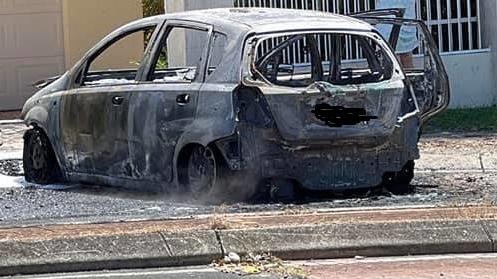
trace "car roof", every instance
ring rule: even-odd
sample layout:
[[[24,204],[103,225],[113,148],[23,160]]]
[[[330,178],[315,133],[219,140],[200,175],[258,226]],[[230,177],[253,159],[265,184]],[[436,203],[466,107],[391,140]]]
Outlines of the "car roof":
[[[293,31],[313,29],[334,29],[347,30],[370,31],[374,29],[371,25],[363,21],[348,16],[309,10],[284,9],[266,8],[224,8],[220,9],[212,9],[191,11],[161,15],[155,18],[184,20],[200,22],[223,28],[238,29],[238,31],[261,33],[281,31]]]

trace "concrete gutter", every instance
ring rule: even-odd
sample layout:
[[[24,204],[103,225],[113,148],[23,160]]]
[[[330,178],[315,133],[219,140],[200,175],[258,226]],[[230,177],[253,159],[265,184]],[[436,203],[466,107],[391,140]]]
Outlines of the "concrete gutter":
[[[285,212],[257,215],[217,215],[181,220],[146,221],[97,224],[78,224],[9,228],[0,228],[0,275],[64,272],[109,269],[156,267],[208,264],[229,252],[246,253],[271,253],[284,259],[291,260],[333,258],[360,256],[397,256],[422,254],[475,253],[497,252],[495,242],[497,238],[497,207],[470,207],[466,208],[427,208],[384,210],[356,210],[315,213],[305,212],[301,213]]]

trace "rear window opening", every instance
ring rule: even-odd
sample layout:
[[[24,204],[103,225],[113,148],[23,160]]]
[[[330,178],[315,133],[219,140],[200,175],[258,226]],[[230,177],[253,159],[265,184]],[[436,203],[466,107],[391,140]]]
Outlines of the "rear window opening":
[[[351,34],[331,33],[311,33],[273,37],[264,39],[257,44],[255,52],[255,59],[251,69],[258,78],[275,85],[291,87],[307,87],[317,82],[326,82],[337,85],[350,85],[372,83],[388,80],[392,77],[394,65],[384,48],[373,39],[367,36]]]
[[[162,40],[159,53],[156,52],[154,64],[147,80],[156,83],[190,83],[194,81],[200,76],[202,64],[204,63],[205,51],[209,45],[209,35],[208,30],[191,28],[180,26],[171,26],[167,32],[166,37]],[[185,48],[189,50],[185,56]],[[180,42],[184,42],[183,46]]]

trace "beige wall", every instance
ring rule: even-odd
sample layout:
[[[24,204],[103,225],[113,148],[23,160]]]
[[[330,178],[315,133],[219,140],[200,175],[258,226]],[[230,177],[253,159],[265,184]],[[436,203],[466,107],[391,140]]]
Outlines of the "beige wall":
[[[0,0],[0,111],[7,110],[15,110],[21,108],[26,99],[30,97],[36,90],[32,85],[36,81],[63,73],[65,69],[62,12],[60,0],[45,0],[41,1],[25,0]]]
[[[65,65],[67,69],[73,66],[88,50],[109,33],[119,27],[129,22],[143,17],[143,13],[141,0],[62,0],[65,54]],[[113,49],[112,53],[105,56],[104,61],[99,61],[100,64],[104,64],[110,67],[129,68],[131,61],[139,61],[140,57],[143,52],[143,36],[133,36],[133,38],[122,43],[118,49]]]

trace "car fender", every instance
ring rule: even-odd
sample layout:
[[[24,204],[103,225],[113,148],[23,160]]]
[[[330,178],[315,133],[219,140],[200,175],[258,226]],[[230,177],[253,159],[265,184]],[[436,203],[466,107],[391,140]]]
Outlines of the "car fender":
[[[42,130],[48,138],[60,167],[63,177],[66,178],[65,165],[61,157],[61,147],[58,141],[59,127],[58,128],[59,118],[58,111],[60,98],[60,94],[55,95],[57,96],[45,97],[32,101],[36,104],[33,104],[29,102],[24,107],[22,116],[23,120],[27,126],[35,127]]]
[[[41,129],[47,134],[48,110],[43,106],[38,105],[33,107],[28,111],[27,112],[24,117],[24,122],[29,126],[36,126]]]
[[[185,131],[178,140],[174,153],[173,166],[173,175],[175,183],[178,185],[178,171],[177,169],[179,156],[184,147],[191,144],[197,144],[205,147],[221,139],[234,135],[236,131],[236,124],[234,119],[225,119],[213,117],[211,118],[205,118],[197,119],[185,129]]]

